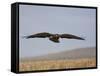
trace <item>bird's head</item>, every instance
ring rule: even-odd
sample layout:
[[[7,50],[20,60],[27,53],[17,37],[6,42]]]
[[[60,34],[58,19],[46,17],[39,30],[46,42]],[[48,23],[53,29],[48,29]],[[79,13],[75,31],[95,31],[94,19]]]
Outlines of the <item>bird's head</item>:
[[[59,34],[55,34],[56,37],[59,37]]]

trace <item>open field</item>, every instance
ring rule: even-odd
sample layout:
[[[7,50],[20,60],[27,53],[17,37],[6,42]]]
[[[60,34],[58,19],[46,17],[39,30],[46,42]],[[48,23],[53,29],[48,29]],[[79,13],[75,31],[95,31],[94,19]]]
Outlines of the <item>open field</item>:
[[[20,66],[19,70],[22,71],[29,71],[42,70],[58,69],[64,69],[77,68],[82,68],[91,67],[95,67],[96,65],[96,60],[93,58],[89,59],[80,59],[70,60],[72,59],[68,60],[51,60],[37,61],[26,61],[20,62],[20,64],[19,68]]]
[[[31,71],[40,70],[44,70],[59,69],[67,69],[76,68],[80,68],[95,67],[96,65],[96,51],[95,47],[92,47],[88,48],[81,48],[68,51],[65,51],[54,53],[41,56],[34,57],[30,58],[24,58],[20,59],[19,66],[19,70],[22,71]]]

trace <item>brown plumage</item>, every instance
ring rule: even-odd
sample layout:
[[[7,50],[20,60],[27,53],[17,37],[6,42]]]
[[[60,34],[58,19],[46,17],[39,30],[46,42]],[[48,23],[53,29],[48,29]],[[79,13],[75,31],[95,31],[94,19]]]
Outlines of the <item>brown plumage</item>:
[[[29,39],[30,38],[50,38],[48,39],[54,42],[57,43],[61,42],[59,40],[59,38],[61,38],[74,39],[82,40],[86,40],[85,39],[71,34],[53,34],[45,32],[41,32],[43,33],[32,34],[34,35],[25,36],[25,38]]]

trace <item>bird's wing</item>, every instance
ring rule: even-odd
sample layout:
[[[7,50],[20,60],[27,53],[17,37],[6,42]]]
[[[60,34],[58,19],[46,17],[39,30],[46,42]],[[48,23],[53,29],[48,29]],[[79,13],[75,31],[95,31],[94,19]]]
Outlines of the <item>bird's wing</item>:
[[[58,35],[62,38],[74,39],[85,40],[85,39],[74,35],[68,34],[60,34],[62,35]]]
[[[29,38],[44,38],[52,36],[52,34],[45,32],[41,32],[43,33],[39,33],[31,35],[24,37],[28,39]]]

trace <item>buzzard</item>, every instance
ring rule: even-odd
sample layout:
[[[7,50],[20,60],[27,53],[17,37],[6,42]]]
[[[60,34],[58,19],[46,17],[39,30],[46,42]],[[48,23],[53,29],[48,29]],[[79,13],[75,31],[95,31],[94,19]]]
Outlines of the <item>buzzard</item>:
[[[54,42],[57,43],[61,42],[59,40],[59,38],[61,38],[74,39],[82,40],[86,40],[85,39],[71,34],[53,34],[45,32],[41,32],[43,33],[32,34],[34,35],[25,36],[26,39],[33,38],[50,38],[48,39]]]

